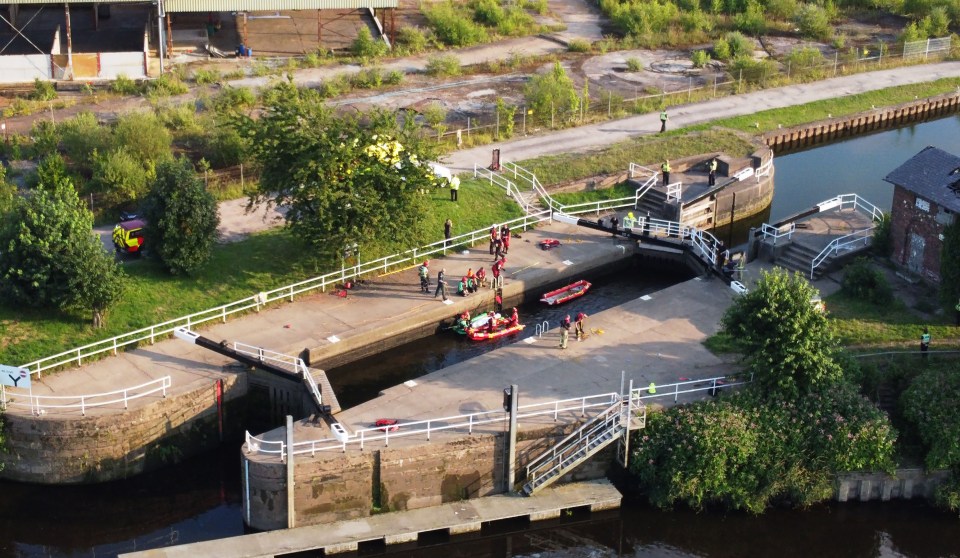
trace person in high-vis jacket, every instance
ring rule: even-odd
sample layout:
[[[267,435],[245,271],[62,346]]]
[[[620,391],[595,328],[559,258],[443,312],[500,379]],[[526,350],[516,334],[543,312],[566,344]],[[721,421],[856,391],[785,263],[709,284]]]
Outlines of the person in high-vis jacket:
[[[708,182],[709,186],[714,186],[716,182],[716,178],[717,162],[716,158],[714,158],[709,162],[709,167]]]

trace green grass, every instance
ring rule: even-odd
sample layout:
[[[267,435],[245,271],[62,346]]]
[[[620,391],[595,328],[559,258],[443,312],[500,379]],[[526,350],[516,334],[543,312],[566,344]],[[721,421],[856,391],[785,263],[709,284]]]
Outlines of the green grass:
[[[552,198],[562,205],[572,205],[634,196],[636,190],[632,185],[625,183],[620,183],[608,188],[588,191],[564,193],[551,194]]]
[[[129,276],[124,298],[107,314],[107,328],[96,330],[89,326],[89,316],[83,313],[38,309],[15,308],[0,304],[0,363],[20,364],[181,316],[218,306],[287,284],[336,270],[340,263],[320,260],[285,229],[276,229],[252,235],[243,241],[216,247],[210,262],[193,277],[174,277],[166,273],[158,263],[149,259],[127,261],[125,267]],[[519,208],[500,188],[481,181],[465,180],[460,189],[458,203],[450,202],[449,189],[435,190],[429,193],[428,210],[422,215],[424,230],[431,231],[421,242],[425,244],[443,239],[443,222],[448,218],[454,221],[454,235],[489,226],[521,215]],[[388,250],[377,246],[362,245],[360,254],[364,261],[387,255]]]
[[[672,159],[716,151],[721,151],[734,156],[744,156],[756,149],[750,142],[733,132],[721,130],[705,130],[682,133],[677,132],[654,136],[645,136],[611,146],[595,152],[554,155],[523,161],[521,165],[536,174],[542,184],[554,184],[606,174],[613,174],[627,171],[630,162],[646,165],[656,165],[666,158]]]
[[[924,327],[929,327],[936,348],[953,348],[960,345],[960,328],[952,327],[945,317],[940,317],[933,321],[927,321],[908,308],[899,299],[890,305],[880,306],[838,293],[825,298],[825,302],[839,339],[842,345],[855,348],[866,347],[894,347],[918,342]]]
[[[755,114],[719,120],[687,128],[685,130],[703,130],[718,126],[754,133],[760,133],[776,129],[780,126],[789,127],[834,117],[849,115],[869,110],[873,107],[890,106],[920,98],[930,97],[954,91],[960,86],[960,78],[945,78],[936,81],[895,87],[788,107],[763,111]]]

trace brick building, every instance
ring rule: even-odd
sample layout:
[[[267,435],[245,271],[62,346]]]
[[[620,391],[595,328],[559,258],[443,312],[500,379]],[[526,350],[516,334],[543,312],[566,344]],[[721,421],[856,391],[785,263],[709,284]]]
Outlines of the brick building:
[[[895,262],[916,274],[935,282],[940,282],[940,258],[944,229],[953,223],[960,212],[960,157],[929,145],[886,176],[884,180],[895,186],[891,213],[892,257]]]

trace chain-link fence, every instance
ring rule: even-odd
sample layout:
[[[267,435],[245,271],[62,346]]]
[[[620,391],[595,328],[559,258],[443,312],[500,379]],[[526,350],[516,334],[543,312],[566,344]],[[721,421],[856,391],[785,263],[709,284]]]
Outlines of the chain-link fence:
[[[687,76],[687,87],[650,93],[639,87],[591,91],[585,103],[582,91],[577,94],[579,102],[559,106],[555,103],[544,105],[537,110],[526,104],[507,106],[502,104],[487,114],[459,119],[448,118],[432,132],[439,141],[450,142],[458,146],[476,145],[512,137],[595,122],[631,114],[652,112],[668,106],[689,103],[771,87],[821,80],[827,78],[917,63],[949,56],[952,46],[950,37],[901,44],[895,43],[876,43],[843,49],[824,50],[812,47],[798,49],[779,60],[743,60],[733,62],[726,66],[724,74],[716,74],[711,77]]]

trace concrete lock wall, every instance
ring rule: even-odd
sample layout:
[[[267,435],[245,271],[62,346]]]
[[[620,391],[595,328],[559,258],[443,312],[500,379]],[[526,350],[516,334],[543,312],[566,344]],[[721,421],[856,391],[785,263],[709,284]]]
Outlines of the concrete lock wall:
[[[100,58],[100,66],[99,77],[105,79],[116,79],[119,75],[124,75],[129,78],[134,79],[146,78],[146,71],[144,53],[134,51],[132,52],[106,52],[99,54]]]
[[[362,451],[330,452],[295,457],[295,486],[294,490],[296,525],[301,526],[365,517],[375,513],[416,509],[504,492],[504,434],[465,435],[450,439]],[[243,464],[245,520],[250,527],[262,530],[287,528],[286,465],[278,461],[250,461],[244,455]],[[518,433],[516,479],[522,480],[525,465],[578,427],[580,423],[561,423]],[[563,477],[560,483],[603,478],[614,460],[615,443]]]
[[[92,414],[69,416],[36,416],[8,413],[4,416],[7,452],[0,454],[0,460],[4,465],[2,477],[9,480],[49,484],[93,483],[122,479],[151,470],[210,449],[219,443],[219,430],[214,381],[208,385],[178,396],[171,396],[118,415],[96,416]],[[224,377],[224,402],[230,402],[246,394],[247,386],[245,375]]]
[[[950,472],[945,470],[931,471],[927,472],[920,468],[902,468],[895,471],[892,476],[885,473],[849,473],[838,475],[836,486],[835,499],[840,502],[881,500],[886,501],[893,499],[909,499],[917,497],[932,498],[937,487],[951,478]]]
[[[48,80],[52,79],[52,68],[50,55],[44,54],[36,54],[32,55],[16,55],[0,56],[0,83],[11,83],[30,82],[35,79]]]

